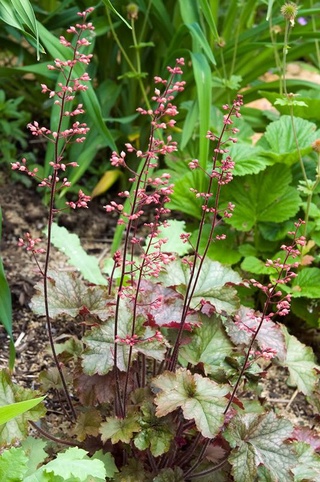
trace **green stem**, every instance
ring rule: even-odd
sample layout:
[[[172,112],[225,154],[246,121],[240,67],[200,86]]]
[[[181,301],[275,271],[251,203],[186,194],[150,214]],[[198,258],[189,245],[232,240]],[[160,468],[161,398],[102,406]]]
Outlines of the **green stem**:
[[[121,43],[118,36],[117,35],[113,25],[109,10],[107,9],[106,8],[106,12],[111,31],[115,41],[124,58],[128,64],[131,70],[137,77],[137,78],[145,104],[148,110],[149,108],[150,110],[150,106],[148,98],[142,81],[140,76],[140,72],[136,69],[130,59]]]
[[[284,91],[285,95],[287,95],[286,76],[286,72],[287,62],[286,62],[289,45],[288,44],[289,39],[290,23],[286,20],[285,29],[284,41],[283,52],[282,73],[282,79]]]

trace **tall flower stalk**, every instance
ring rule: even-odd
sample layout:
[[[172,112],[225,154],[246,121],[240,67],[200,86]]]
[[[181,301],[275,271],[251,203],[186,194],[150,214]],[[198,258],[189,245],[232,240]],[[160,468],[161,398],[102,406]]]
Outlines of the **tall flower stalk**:
[[[123,298],[131,299],[133,308],[128,366],[130,366],[132,355],[132,348],[135,344],[138,298],[142,281],[147,276],[158,276],[163,264],[167,264],[173,257],[162,252],[161,247],[164,241],[157,238],[161,217],[170,213],[164,206],[172,192],[172,187],[169,183],[170,176],[164,173],[161,177],[152,178],[152,171],[157,165],[158,156],[177,151],[177,145],[169,134],[164,142],[157,133],[174,126],[175,122],[174,118],[178,113],[176,106],[172,104],[175,94],[183,90],[185,82],[175,79],[182,74],[181,67],[185,61],[181,58],[176,60],[175,68],[167,67],[170,75],[168,80],[156,76],[155,83],[164,89],[156,88],[152,101],[156,103],[156,108],[146,110],[141,108],[137,109],[140,114],[151,116],[151,128],[147,150],[143,152],[134,148],[130,143],[126,144],[127,153],[134,152],[143,162],[139,172],[133,172],[126,162],[126,154],[123,150],[119,155],[114,152],[111,159],[111,165],[118,167],[124,167],[130,170],[132,175],[130,181],[135,184],[130,201],[130,211],[125,213],[123,204],[113,201],[104,207],[107,212],[117,211],[121,216],[119,224],[126,223],[126,229],[122,253],[118,252],[114,255],[115,264],[121,267],[121,274],[117,291],[115,306],[115,325],[114,334],[115,340],[119,342],[119,320],[121,308],[121,302]],[[142,262],[138,265],[134,258],[134,253],[138,246],[141,248],[142,238],[137,238],[137,230],[142,216],[148,206],[154,206],[155,215],[152,222],[143,224],[150,230],[145,246],[143,247]],[[126,404],[129,369],[123,391],[121,388],[117,363],[118,349],[117,343],[114,345],[114,369],[116,380],[116,396],[115,410],[117,415],[124,417],[126,412]],[[130,197],[130,193],[126,191],[119,193],[120,197],[126,198]],[[126,278],[130,279],[130,285],[126,286]]]
[[[52,225],[54,217],[58,211],[55,207],[56,193],[63,188],[71,185],[67,178],[60,179],[68,167],[73,168],[79,167],[77,163],[64,161],[67,146],[74,142],[83,143],[89,129],[86,124],[75,120],[76,117],[84,113],[82,103],[75,104],[75,100],[78,93],[87,90],[86,82],[90,81],[90,77],[83,67],[88,66],[92,58],[91,54],[86,54],[82,51],[91,44],[84,36],[85,32],[90,32],[94,30],[93,24],[87,22],[88,15],[92,12],[94,8],[89,8],[83,12],[78,13],[82,22],[70,27],[67,31],[74,39],[70,41],[60,35],[60,43],[70,52],[66,56],[67,60],[55,59],[53,65],[48,65],[49,70],[57,72],[64,81],[57,83],[57,90],[52,90],[45,84],[41,84],[43,94],[47,94],[59,108],[59,113],[55,130],[42,126],[36,121],[28,124],[28,128],[33,136],[40,137],[53,144],[53,157],[50,163],[53,172],[47,178],[39,179],[37,175],[38,169],[29,170],[26,159],[21,162],[12,163],[12,169],[21,171],[32,177],[40,180],[39,186],[49,189],[49,199],[46,249],[38,248],[39,239],[32,239],[29,232],[19,240],[19,246],[25,246],[27,250],[31,251],[36,260],[38,267],[43,278],[44,290],[45,315],[49,340],[54,360],[60,376],[67,402],[72,418],[76,418],[75,412],[62,369],[57,356],[53,339],[49,303],[49,290],[48,283],[51,253]],[[73,209],[80,208],[87,208],[87,202],[91,199],[80,190],[78,194],[78,201],[66,202],[67,206]],[[37,259],[37,254],[45,252],[45,259],[42,269]],[[75,70],[80,67],[83,72],[80,76],[76,75]],[[64,127],[69,124],[68,128]]]

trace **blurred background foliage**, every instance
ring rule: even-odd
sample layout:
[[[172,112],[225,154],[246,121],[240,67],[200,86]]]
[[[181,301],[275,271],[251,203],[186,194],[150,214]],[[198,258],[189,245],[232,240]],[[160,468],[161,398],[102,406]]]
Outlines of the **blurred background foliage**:
[[[77,21],[77,12],[95,5],[91,20],[96,27],[91,39],[91,50],[94,56],[89,72],[93,81],[89,94],[82,95],[86,110],[86,120],[91,130],[84,148],[80,145],[73,145],[69,150],[69,156],[79,160],[80,168],[70,174],[76,191],[85,173],[86,189],[88,195],[107,170],[111,149],[121,150],[128,140],[141,149],[146,145],[148,135],[147,118],[136,114],[136,108],[148,106],[154,75],[165,76],[167,65],[172,65],[177,57],[185,57],[187,65],[185,69],[186,90],[179,100],[180,117],[174,134],[179,143],[182,159],[198,158],[204,167],[209,157],[209,142],[205,137],[207,130],[215,128],[222,104],[230,102],[240,89],[245,89],[245,103],[259,98],[261,90],[279,92],[279,81],[267,82],[261,76],[267,72],[279,72],[279,58],[283,49],[284,20],[280,13],[281,2],[261,0],[177,0],[138,0],[134,2],[119,0],[94,2],[90,0],[37,0],[29,1],[5,0],[0,7],[1,28],[0,87],[8,100],[19,99],[19,110],[28,111],[31,118],[41,123],[54,125],[57,113],[50,100],[40,93],[39,82],[46,83],[53,89],[58,75],[46,68],[51,59],[64,54],[57,39],[69,26]],[[310,20],[304,26],[297,23],[291,34],[288,61],[296,60],[307,62],[311,66],[319,67],[319,31],[313,21],[320,8],[314,7],[312,1],[301,2],[299,15]],[[49,147],[43,164],[44,144],[32,138],[28,144],[35,163],[41,163],[43,174],[48,174],[51,153]],[[256,130],[263,130],[270,119],[260,110],[247,108],[246,117],[248,125]],[[292,91],[308,86],[308,82],[296,80],[289,85]],[[16,134],[23,149],[23,126],[16,121]],[[106,187],[119,178],[125,183],[121,173],[105,180]],[[7,151],[2,150],[1,157],[8,160]],[[0,125],[0,134],[6,137],[6,131]],[[40,42],[37,49],[37,34]]]

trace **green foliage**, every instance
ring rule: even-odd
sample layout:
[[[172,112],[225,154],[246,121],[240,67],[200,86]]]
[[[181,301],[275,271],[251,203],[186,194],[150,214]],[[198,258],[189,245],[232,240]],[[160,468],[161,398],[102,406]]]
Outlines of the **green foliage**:
[[[35,395],[39,395],[35,390],[25,389],[14,383],[11,379],[9,373],[4,370],[1,370],[0,375],[0,407],[3,407],[2,412],[3,421],[0,427],[0,444],[9,444],[16,440],[20,440],[26,436],[28,427],[27,421],[30,420],[36,421],[46,412],[41,402],[42,398],[37,398],[35,401]]]
[[[56,223],[53,223],[51,228],[52,230],[52,236],[51,240],[53,245],[66,255],[69,259],[70,264],[78,269],[86,280],[92,283],[106,286],[107,282],[102,275],[99,266],[97,258],[89,255],[85,251],[82,247],[79,239],[77,235],[69,233],[66,228],[58,226]]]
[[[227,395],[229,391],[228,387],[220,386],[214,382],[197,374],[193,375],[187,370],[182,368],[173,373],[169,372],[165,372],[154,380],[153,384],[161,390],[155,399],[155,403],[157,407],[156,412],[157,416],[162,417],[174,411],[179,407],[181,408],[184,416],[187,420],[193,419],[199,432],[205,437],[212,438],[217,434],[223,422],[223,410],[225,405],[223,397]]]
[[[47,454],[43,449],[46,444],[36,439],[28,438],[29,446],[24,442],[20,448],[14,447],[4,452],[0,457],[0,474],[3,480],[10,482],[99,482],[104,482],[106,477],[112,477],[117,471],[113,460],[110,454],[106,454],[98,453],[96,457],[89,458],[86,451],[76,447],[69,448],[64,452],[59,453],[56,458],[46,463]]]
[[[38,398],[24,401],[15,403],[0,407],[0,425],[7,423],[10,420],[16,417],[21,414],[25,413],[44,400],[44,397],[40,397]]]
[[[7,100],[6,95],[4,90],[0,90],[0,162],[3,163],[15,162],[17,159],[17,151],[22,149],[25,150],[27,146],[25,128],[26,124],[30,118],[30,115],[20,107],[23,101],[23,96]]]
[[[0,301],[0,321],[6,330],[10,338],[10,354],[9,365],[10,369],[13,369],[15,358],[15,350],[13,337],[12,324],[12,306],[10,289],[7,281],[1,256],[0,254],[0,294],[1,292]],[[2,210],[0,206],[0,243],[2,239]],[[1,249],[0,252],[1,255]]]

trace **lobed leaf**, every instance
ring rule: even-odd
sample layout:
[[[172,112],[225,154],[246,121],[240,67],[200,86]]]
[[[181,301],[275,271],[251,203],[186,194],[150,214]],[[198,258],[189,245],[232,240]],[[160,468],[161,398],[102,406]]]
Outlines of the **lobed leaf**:
[[[227,222],[240,231],[249,231],[260,222],[275,222],[280,223],[287,220],[296,215],[298,211],[301,201],[300,197],[296,189],[290,186],[292,179],[292,175],[289,167],[279,164],[270,167],[256,175],[249,175],[239,178],[235,178],[230,185],[225,186],[222,194],[224,202],[233,202],[236,206],[233,215]]]
[[[283,115],[280,119],[271,123],[267,127],[264,135],[258,143],[258,146],[265,147],[265,155],[275,160],[275,161],[291,165],[299,160],[299,153],[297,147],[297,142],[299,146],[300,155],[305,155],[312,150],[311,143],[320,135],[315,124],[301,118],[293,117],[294,129],[293,128],[291,117],[287,115]],[[297,138],[295,140],[295,132]]]
[[[252,174],[256,174],[265,169],[267,166],[272,164],[272,161],[267,159],[261,155],[262,149],[244,142],[240,142],[229,147],[229,154],[232,158],[235,163],[235,166],[233,171],[233,175],[238,176],[242,176]]]
[[[31,436],[22,441],[21,446],[28,458],[27,466],[28,468],[27,472],[25,473],[25,477],[30,475],[37,470],[38,466],[45,461],[48,456],[44,449],[47,445],[47,442],[41,439],[35,438]]]
[[[187,362],[196,365],[203,362],[205,373],[212,373],[221,366],[226,356],[231,356],[234,348],[223,327],[220,319],[214,315],[210,318],[202,314],[201,319],[201,325],[199,328],[195,328],[189,336],[188,343],[182,345],[179,352],[179,356]]]
[[[54,318],[63,313],[64,313],[76,318],[83,309],[87,312],[98,316],[102,319],[106,319],[109,315],[110,311],[107,306],[107,302],[111,300],[106,288],[95,286],[88,286],[80,279],[76,273],[64,272],[59,272],[50,271],[48,274],[48,301],[50,316]],[[42,316],[45,315],[43,282],[38,282],[35,287],[37,292],[32,299],[32,310],[37,314]]]
[[[289,292],[293,298],[297,298],[304,297],[313,299],[320,297],[320,269],[316,267],[305,267],[300,271],[298,272],[297,277],[292,280],[291,286],[283,286],[284,291]]]
[[[223,423],[224,417],[223,412],[226,404],[223,397],[229,392],[229,388],[219,385],[212,381],[198,374],[192,375],[190,371],[182,368],[173,373],[167,371],[152,381],[153,385],[161,390],[157,395],[155,399],[156,408],[156,416],[163,417],[181,407],[184,417],[188,420],[194,419],[195,424],[204,437],[213,438],[219,431]]]
[[[261,318],[261,313],[257,312],[247,307],[242,306],[237,312],[233,320],[229,318],[224,321],[228,334],[235,345],[239,345],[243,344],[247,346],[250,344],[251,340],[259,325]],[[276,351],[277,357],[281,361],[285,360],[287,353],[285,339],[284,335],[279,325],[270,320],[265,320],[262,325],[256,338],[257,344],[261,350],[264,350],[270,348]],[[238,324],[234,324],[236,320]],[[250,332],[247,331],[249,328]]]
[[[205,259],[198,277],[199,269],[198,265],[196,266],[192,283],[191,288],[195,286],[195,280],[197,280],[190,306],[192,308],[197,308],[203,300],[212,306],[218,313],[225,312],[229,314],[233,313],[238,306],[239,302],[237,296],[236,290],[229,285],[236,284],[240,284],[242,281],[239,275],[230,268],[224,266],[218,262],[207,259]],[[184,296],[190,279],[190,267],[179,258],[170,264],[166,271],[160,274],[159,279],[165,286],[173,287]]]
[[[17,448],[16,447],[12,447],[3,452],[0,457],[0,480],[4,482],[15,482],[24,480],[23,478],[27,472],[28,465],[28,458],[24,451],[21,447]]]
[[[87,348],[83,356],[82,365],[86,374],[92,375],[96,374],[103,375],[107,374],[115,365],[114,355],[115,335],[114,319],[111,317],[108,323],[92,329],[90,333],[84,339]],[[132,351],[131,361],[135,360],[138,353],[142,353],[146,356],[161,361],[163,361],[167,347],[167,340],[159,341],[152,339],[156,330],[149,327],[143,327],[144,318],[138,317],[135,332],[139,338],[136,344],[131,347],[125,343],[117,343],[117,355],[116,366],[121,371],[126,371],[128,367],[130,348]],[[123,303],[120,308],[119,313],[117,335],[122,339],[132,332],[132,312],[131,308]]]
[[[38,469],[38,470],[31,475],[25,478],[24,482],[48,482],[61,480],[82,482],[86,482],[90,476],[93,482],[104,482],[106,477],[106,470],[103,462],[99,459],[89,458],[86,451],[77,447],[72,447],[63,452],[58,453],[57,457]]]
[[[277,418],[273,412],[260,415],[252,414],[238,415],[232,419],[228,427],[223,435],[232,447],[231,455],[229,457],[229,461],[232,466],[232,472],[237,482],[255,482],[257,479],[257,472],[260,465],[264,466],[269,477],[269,480],[273,482],[286,482],[293,481],[291,469],[295,466],[296,460],[293,451],[289,444],[285,444],[285,440],[289,438],[292,432],[292,426],[288,420]]]
[[[110,417],[105,420],[107,421],[102,423],[100,428],[101,438],[104,443],[108,440],[111,439],[112,444],[116,444],[120,441],[124,443],[130,443],[134,433],[140,432],[141,428],[138,422],[136,415],[128,415],[123,419],[114,417]]]
[[[153,482],[184,482],[185,480],[183,475],[183,471],[178,467],[173,468],[175,469],[169,468],[168,468],[161,470],[157,476],[153,479]]]
[[[304,481],[320,482],[320,455],[315,453],[307,443],[299,442],[294,444],[294,448],[298,456],[299,464],[293,468],[294,478],[294,482],[306,482]]]
[[[297,338],[289,334],[287,328],[281,325],[281,329],[284,335],[287,351],[285,359],[280,361],[280,365],[288,368],[289,372],[289,376],[288,383],[292,386],[297,386],[298,390],[305,394],[310,396],[314,390],[318,379],[318,374],[320,367],[315,362],[315,357],[311,347],[308,347],[300,342]]]

